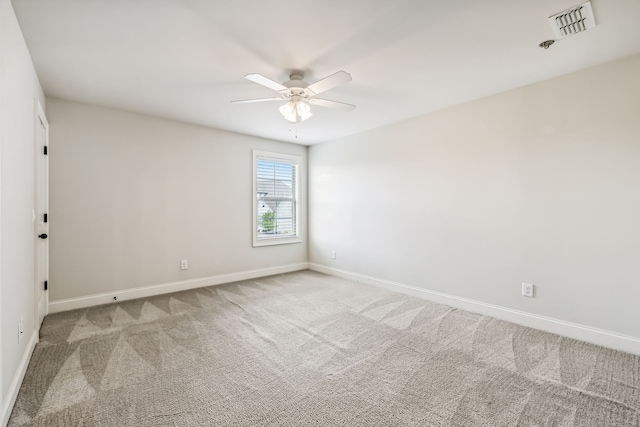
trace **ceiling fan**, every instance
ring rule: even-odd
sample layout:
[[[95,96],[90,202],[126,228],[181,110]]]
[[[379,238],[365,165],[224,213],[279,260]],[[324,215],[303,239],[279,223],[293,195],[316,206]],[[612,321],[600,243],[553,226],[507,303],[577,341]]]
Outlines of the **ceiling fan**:
[[[244,77],[253,82],[271,89],[279,93],[278,97],[231,101],[234,103],[248,103],[270,101],[289,101],[279,108],[280,112],[287,121],[294,123],[298,123],[307,119],[312,115],[309,104],[346,111],[351,111],[355,109],[355,105],[319,98],[315,98],[316,95],[352,81],[351,76],[344,71],[339,71],[312,84],[305,82],[302,73],[294,71],[290,76],[289,80],[281,84],[274,81],[260,74],[248,74]]]

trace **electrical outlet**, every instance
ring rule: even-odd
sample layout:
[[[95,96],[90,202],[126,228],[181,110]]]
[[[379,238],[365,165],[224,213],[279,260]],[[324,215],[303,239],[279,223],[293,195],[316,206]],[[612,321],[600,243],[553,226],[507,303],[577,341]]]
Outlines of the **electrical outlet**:
[[[332,259],[336,259],[336,251],[332,251],[331,256]]]
[[[522,295],[528,297],[533,297],[534,287],[534,285],[529,283],[524,283],[523,281],[522,286]]]
[[[181,260],[180,267],[181,270],[187,270],[188,268],[188,260]]]
[[[23,336],[23,319],[22,317],[18,325],[18,344],[20,344]]]

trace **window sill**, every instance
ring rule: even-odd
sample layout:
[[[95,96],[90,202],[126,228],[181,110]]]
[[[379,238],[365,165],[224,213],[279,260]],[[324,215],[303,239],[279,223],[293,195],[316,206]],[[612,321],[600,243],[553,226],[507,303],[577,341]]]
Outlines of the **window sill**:
[[[254,240],[253,247],[257,247],[277,245],[288,244],[299,243],[303,242],[302,238],[298,237],[289,237],[291,238],[283,237],[278,237],[276,238],[267,238],[258,240]]]

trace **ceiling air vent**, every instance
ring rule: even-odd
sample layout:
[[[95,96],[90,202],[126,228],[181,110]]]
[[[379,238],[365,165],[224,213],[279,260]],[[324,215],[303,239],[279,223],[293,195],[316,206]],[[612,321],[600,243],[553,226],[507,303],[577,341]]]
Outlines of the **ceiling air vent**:
[[[590,1],[588,1],[579,5],[549,17],[549,21],[558,39],[564,38],[587,30],[595,26],[595,21]]]

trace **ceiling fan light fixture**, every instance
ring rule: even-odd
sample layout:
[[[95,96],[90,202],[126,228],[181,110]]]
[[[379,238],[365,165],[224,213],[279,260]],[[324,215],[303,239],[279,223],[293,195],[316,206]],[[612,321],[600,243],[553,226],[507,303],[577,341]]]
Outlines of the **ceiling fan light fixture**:
[[[301,119],[303,121],[311,117],[312,115],[311,110],[309,105],[301,101],[297,103],[297,112]]]
[[[287,121],[295,123],[298,121],[296,121],[295,104],[291,101],[290,101],[285,104],[279,108],[279,110],[282,115]]]
[[[291,100],[284,105],[279,108],[279,110],[283,117],[288,121],[292,123],[298,123],[307,119],[311,117],[312,115],[309,105],[299,100],[295,101]]]

